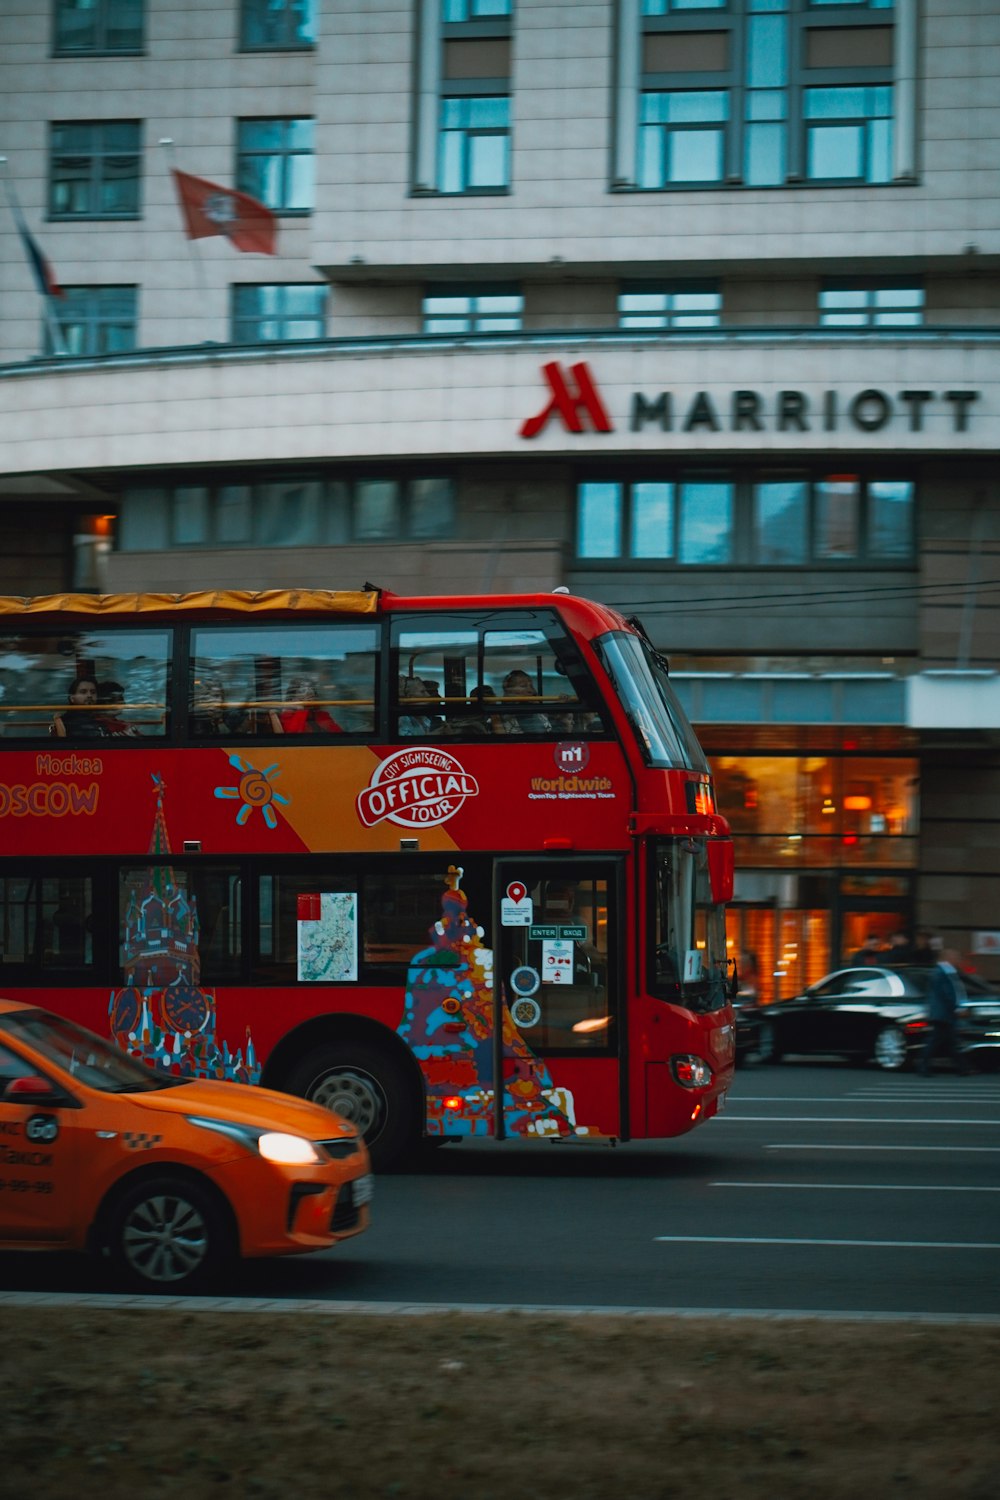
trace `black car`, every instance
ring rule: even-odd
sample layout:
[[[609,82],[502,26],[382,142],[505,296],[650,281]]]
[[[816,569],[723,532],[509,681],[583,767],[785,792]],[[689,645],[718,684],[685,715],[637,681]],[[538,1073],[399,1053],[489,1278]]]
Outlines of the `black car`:
[[[762,1062],[776,1063],[789,1054],[836,1055],[858,1061],[874,1060],[881,1068],[895,1071],[907,1067],[921,1051],[927,1035],[926,1003],[933,968],[911,965],[895,967],[870,966],[846,968],[832,973],[796,997],[757,1009],[757,1052]],[[976,975],[960,975],[967,997],[959,1020],[963,1048],[978,1061],[996,1061],[1000,1054],[1000,995]]]

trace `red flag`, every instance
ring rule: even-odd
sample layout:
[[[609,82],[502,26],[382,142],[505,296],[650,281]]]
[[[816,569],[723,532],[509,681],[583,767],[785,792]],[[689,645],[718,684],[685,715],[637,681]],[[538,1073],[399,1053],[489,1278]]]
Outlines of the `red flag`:
[[[277,216],[262,203],[247,194],[220,186],[208,181],[174,169],[173,174],[188,237],[192,239],[223,235],[240,251],[276,255]]]

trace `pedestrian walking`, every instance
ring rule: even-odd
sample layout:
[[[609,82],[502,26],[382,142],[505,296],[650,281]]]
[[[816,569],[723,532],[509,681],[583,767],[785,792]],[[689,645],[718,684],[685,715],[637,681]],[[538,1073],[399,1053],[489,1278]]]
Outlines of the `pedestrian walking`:
[[[919,1069],[922,1076],[931,1076],[933,1061],[938,1055],[950,1059],[956,1071],[965,1076],[971,1071],[967,1058],[960,1049],[958,1018],[966,998],[959,971],[961,956],[955,949],[944,949],[932,971],[927,1006],[928,1033]]]

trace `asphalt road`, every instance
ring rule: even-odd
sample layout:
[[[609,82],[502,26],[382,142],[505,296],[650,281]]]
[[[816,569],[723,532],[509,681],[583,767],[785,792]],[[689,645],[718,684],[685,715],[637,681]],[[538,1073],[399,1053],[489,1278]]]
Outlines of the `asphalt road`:
[[[774,1312],[1000,1316],[1000,1073],[927,1079],[860,1068],[804,1062],[742,1069],[723,1115],[680,1141],[609,1146],[510,1143],[448,1146],[431,1154],[427,1171],[378,1179],[371,1231],[331,1253],[248,1265],[233,1279],[230,1295],[422,1304],[582,1306]],[[0,1289],[110,1290],[94,1270],[72,1259],[0,1256]]]

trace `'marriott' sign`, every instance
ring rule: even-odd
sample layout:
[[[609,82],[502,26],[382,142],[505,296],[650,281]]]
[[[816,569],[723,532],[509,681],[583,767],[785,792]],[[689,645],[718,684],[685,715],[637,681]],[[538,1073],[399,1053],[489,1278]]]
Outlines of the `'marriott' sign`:
[[[734,390],[724,395],[699,390],[681,405],[668,390],[651,396],[638,392],[632,394],[629,431],[640,432],[651,426],[666,432],[755,432],[769,430],[784,432],[835,431],[845,423],[865,433],[876,432],[900,417],[908,432],[923,432],[925,408],[944,403],[951,414],[951,430],[959,434],[968,430],[971,406],[979,399],[980,391],[911,389],[890,393],[870,387],[847,397],[834,389],[813,393],[794,389],[778,391],[770,401],[754,390]],[[556,361],[541,367],[550,395],[544,407],[521,426],[519,436],[533,439],[555,417],[569,433],[610,432],[615,429],[587,363],[573,364],[566,373]]]

